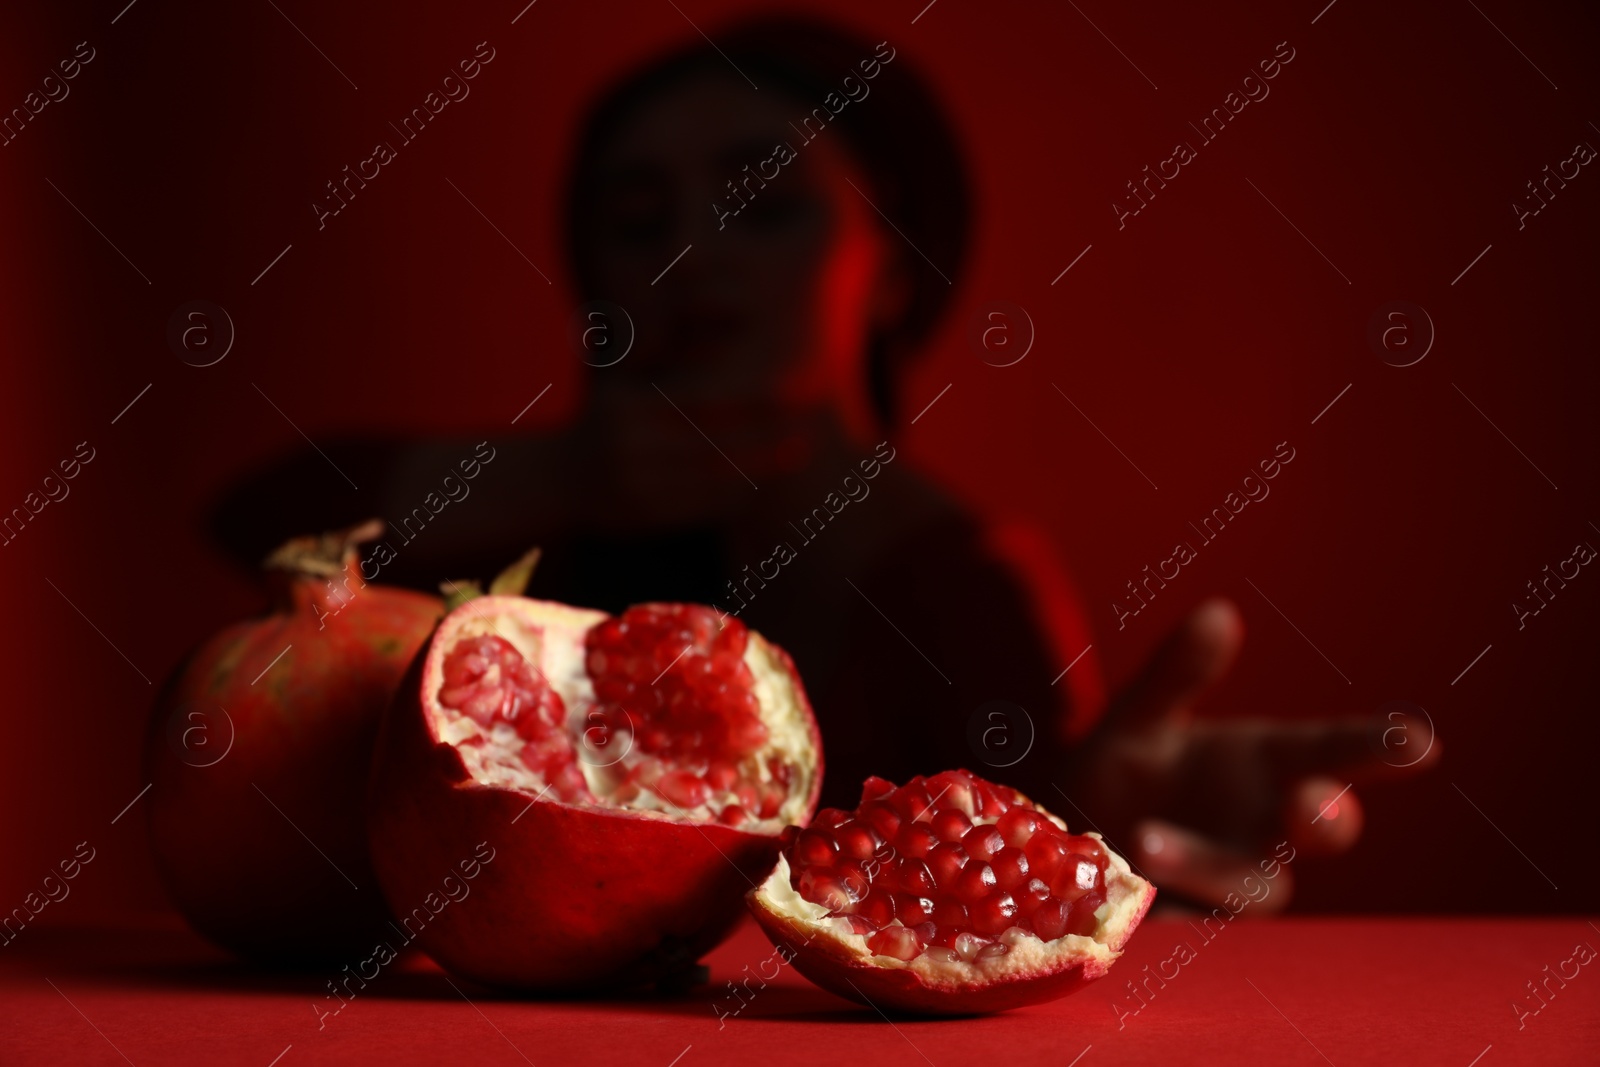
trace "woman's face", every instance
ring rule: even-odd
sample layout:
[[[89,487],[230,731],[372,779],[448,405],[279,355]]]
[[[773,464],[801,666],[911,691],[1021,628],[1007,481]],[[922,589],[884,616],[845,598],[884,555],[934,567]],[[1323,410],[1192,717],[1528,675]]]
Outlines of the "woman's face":
[[[886,290],[892,249],[839,131],[801,123],[821,101],[800,101],[771,89],[757,91],[732,72],[697,74],[664,90],[627,118],[598,158],[590,256],[601,297],[625,308],[637,328],[634,348],[623,362],[595,373],[655,385],[699,408],[736,408],[756,417],[774,417],[846,404],[861,391],[861,362],[872,323],[887,318]]]

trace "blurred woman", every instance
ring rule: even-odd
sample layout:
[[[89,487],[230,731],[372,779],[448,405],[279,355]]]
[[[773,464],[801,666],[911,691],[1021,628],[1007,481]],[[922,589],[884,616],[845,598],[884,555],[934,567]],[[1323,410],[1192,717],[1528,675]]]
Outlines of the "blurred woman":
[[[583,413],[558,436],[491,442],[490,473],[472,483],[471,520],[406,522],[471,443],[366,441],[326,450],[362,491],[328,483],[321,455],[301,456],[243,486],[222,507],[217,528],[231,549],[254,558],[286,536],[380,513],[392,521],[394,557],[381,578],[421,585],[492,571],[534,543],[546,550],[532,593],[613,611],[648,599],[706,602],[760,630],[793,653],[817,710],[827,749],[826,803],[851,806],[866,774],[896,779],[962,765],[1022,788],[1081,829],[1098,829],[1158,883],[1198,901],[1219,902],[1279,843],[1326,852],[1349,846],[1360,824],[1353,794],[1341,797],[1343,818],[1317,816],[1340,786],[1373,767],[1363,723],[1194,722],[1188,707],[1234,658],[1243,631],[1235,608],[1221,601],[1200,606],[1117,700],[1107,701],[1085,616],[1047,542],[1030,528],[986,524],[916,472],[899,449],[895,382],[950,303],[969,238],[971,209],[962,157],[935,97],[896,50],[805,21],[747,23],[657,61],[608,92],[588,116],[573,159],[564,214],[589,372]]]

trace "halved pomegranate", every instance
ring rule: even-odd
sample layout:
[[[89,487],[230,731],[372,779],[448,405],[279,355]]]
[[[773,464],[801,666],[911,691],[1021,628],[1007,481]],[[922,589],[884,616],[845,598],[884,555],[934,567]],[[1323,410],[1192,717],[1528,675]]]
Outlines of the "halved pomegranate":
[[[981,1014],[1057,999],[1104,975],[1150,906],[1156,888],[1138,876],[1094,834],[1070,835],[1064,822],[1016,791],[957,769],[895,786],[879,778],[868,778],[856,812],[824,809],[809,828],[788,829],[775,871],[747,896],[754,915],[776,945],[790,949],[797,969],[819,985],[849,999],[884,1009],[926,1014]]]
[[[790,657],[736,620],[699,605],[644,604],[617,615],[515,596],[490,595],[467,601],[447,615],[414,664],[380,737],[369,814],[371,850],[384,892],[406,933],[446,968],[479,982],[513,988],[554,991],[661,980],[694,965],[737,922],[741,895],[771,870],[785,825],[809,821],[821,785],[821,746],[812,712]],[[460,896],[440,897],[446,877],[464,888]],[[466,864],[481,843],[493,860]],[[457,867],[476,876],[462,883]]]

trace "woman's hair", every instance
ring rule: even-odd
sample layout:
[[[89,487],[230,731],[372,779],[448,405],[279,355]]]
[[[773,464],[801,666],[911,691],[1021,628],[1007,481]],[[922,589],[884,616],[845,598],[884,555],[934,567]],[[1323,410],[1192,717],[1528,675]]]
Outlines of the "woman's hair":
[[[869,394],[881,419],[893,423],[894,382],[901,364],[913,355],[949,302],[967,249],[972,207],[963,157],[939,101],[904,56],[886,51],[892,58],[869,83],[869,95],[846,106],[827,124],[826,135],[840,138],[867,179],[871,201],[913,247],[904,251],[913,294],[903,318],[871,339],[865,370]],[[609,90],[592,107],[582,125],[566,188],[566,238],[579,289],[589,298],[608,295],[595,291],[593,174],[600,155],[629,116],[659,92],[711,71],[732,76],[731,63],[763,89],[774,89],[802,103],[806,115],[832,92],[842,97],[845,77],[863,82],[861,63],[876,59],[878,46],[826,23],[800,17],[775,17],[737,23],[715,33],[716,46],[697,42],[661,57]]]

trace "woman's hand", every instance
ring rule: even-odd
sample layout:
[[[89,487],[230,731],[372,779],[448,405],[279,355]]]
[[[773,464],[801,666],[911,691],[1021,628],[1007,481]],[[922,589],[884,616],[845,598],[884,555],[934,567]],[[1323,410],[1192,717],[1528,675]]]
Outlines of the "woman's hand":
[[[1360,835],[1362,815],[1352,784],[1419,771],[1438,761],[1439,745],[1430,737],[1427,754],[1404,768],[1385,763],[1373,741],[1381,735],[1371,716],[1308,721],[1196,719],[1191,706],[1232,665],[1243,639],[1243,622],[1233,604],[1221,599],[1204,602],[1160,645],[1138,678],[1116,698],[1096,731],[1070,754],[1069,801],[1103,830],[1109,842],[1160,887],[1209,908],[1219,904],[1285,842],[1298,853],[1327,855],[1347,850]],[[1289,901],[1291,882],[1280,875],[1257,911],[1280,910]]]

